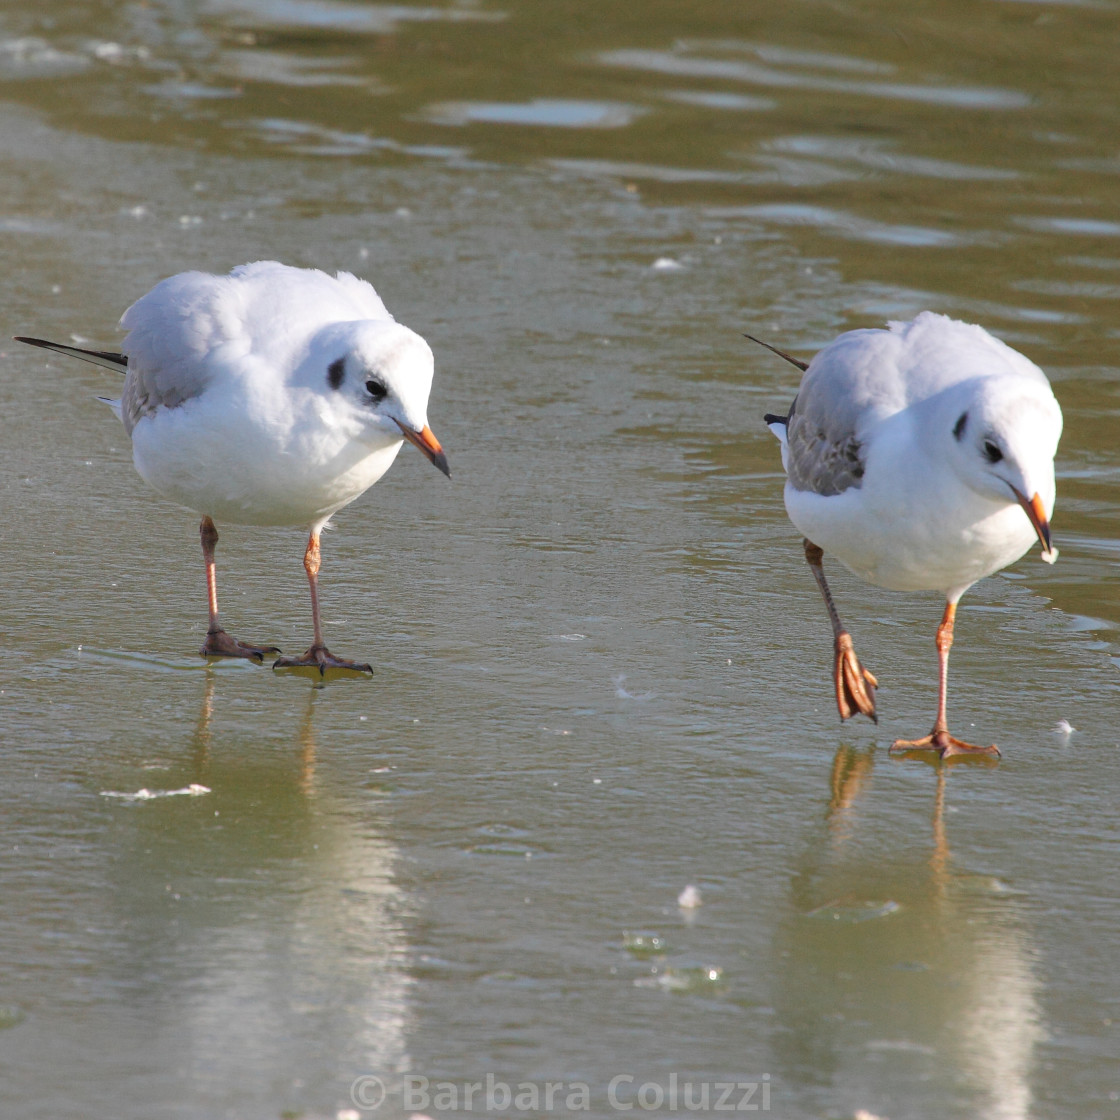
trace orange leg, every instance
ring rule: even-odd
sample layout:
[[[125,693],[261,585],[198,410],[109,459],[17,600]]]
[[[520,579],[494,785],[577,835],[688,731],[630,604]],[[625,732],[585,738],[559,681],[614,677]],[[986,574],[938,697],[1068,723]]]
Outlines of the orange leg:
[[[281,657],[273,664],[273,668],[308,668],[317,669],[320,676],[325,676],[327,669],[339,669],[373,674],[372,667],[368,664],[356,662],[336,657],[329,652],[323,640],[317,586],[317,579],[321,564],[320,537],[317,531],[311,530],[304,558],[304,566],[308,577],[311,599],[313,630],[313,643],[301,657]]]
[[[939,658],[939,700],[936,721],[930,734],[918,740],[897,740],[891,745],[890,751],[935,750],[944,758],[961,755],[982,755],[1000,757],[1000,752],[995,745],[984,747],[974,745],[950,736],[947,725],[947,690],[949,653],[952,645],[956,606],[956,602],[948,602],[942,620],[937,632],[936,642]]]
[[[202,657],[234,657],[250,659],[260,663],[266,654],[281,653],[277,647],[248,645],[233,638],[220,626],[217,599],[215,551],[219,536],[213,521],[209,516],[204,516],[200,526],[200,535],[206,573],[208,597],[209,620],[207,636],[199,652]]]
[[[875,699],[876,677],[861,665],[855,653],[850,634],[842,625],[823,571],[823,550],[806,538],[803,543],[806,557],[826,604],[834,634],[834,664],[833,675],[837,705],[841,719],[845,720],[859,712],[877,722]]]

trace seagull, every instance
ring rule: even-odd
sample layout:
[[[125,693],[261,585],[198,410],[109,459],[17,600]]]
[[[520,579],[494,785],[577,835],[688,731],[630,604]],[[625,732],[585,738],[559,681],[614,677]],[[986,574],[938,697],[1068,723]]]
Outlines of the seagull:
[[[201,656],[247,658],[259,663],[280,649],[237,641],[219,625],[215,562],[217,522],[305,528],[309,533],[304,559],[311,595],[313,642],[301,657],[278,657],[272,668],[336,669],[372,673],[370,665],[332,656],[323,639],[318,597],[321,532],[333,514],[360,496],[386,472],[406,439],[449,477],[447,458],[427,422],[426,411],[435,362],[426,340],[394,320],[371,285],[358,277],[259,261],[234,268],[227,277],[193,270],[166,278],[124,312],[120,324],[127,332],[119,352],[84,349],[24,336],[15,340],[101,365],[125,375],[120,400],[107,400],[131,437],[135,469],[159,494],[201,514],[200,536],[207,583],[209,622]]]
[[[747,335],[805,372],[787,416],[767,414],[764,419],[779,440],[787,478],[784,495],[788,516],[804,537],[804,553],[825,601],[834,634],[834,686],[841,720],[861,713],[876,721],[875,676],[858,661],[850,634],[840,621],[822,566],[827,551],[855,574],[874,585],[900,591],[939,590],[947,602],[935,640],[939,658],[939,698],[936,719],[929,736],[893,742],[891,751],[936,751],[942,758],[960,755],[1000,755],[997,747],[970,744],[950,735],[946,717],[948,664],[958,600],[972,584],[1018,560],[1037,538],[1047,563],[1057,560],[1049,528],[1055,500],[1054,457],[1062,429],[1062,413],[1042,369],[983,329],[926,310],[911,321],[843,333],[807,363]]]

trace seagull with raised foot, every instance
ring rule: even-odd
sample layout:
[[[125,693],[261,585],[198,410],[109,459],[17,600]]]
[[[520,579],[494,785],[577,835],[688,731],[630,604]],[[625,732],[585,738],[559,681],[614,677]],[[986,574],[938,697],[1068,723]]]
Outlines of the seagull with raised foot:
[[[834,691],[842,720],[861,712],[876,721],[875,676],[862,666],[837,612],[823,569],[823,553],[833,554],[852,572],[874,585],[901,591],[939,590],[947,602],[935,641],[939,659],[939,705],[931,734],[915,740],[895,740],[891,751],[932,750],[943,756],[1000,754],[996,746],[976,746],[951,736],[946,719],[948,664],[958,600],[974,582],[1013,563],[1038,539],[1045,562],[1057,559],[1049,528],[1055,500],[1054,457],[1062,429],[1062,414],[1045,375],[1034,363],[981,328],[926,311],[909,322],[843,333],[806,363],[748,335],[805,373],[787,414],[764,417],[780,443],[787,478],[784,495],[788,516],[804,537],[804,553],[823,595],[834,631]]]

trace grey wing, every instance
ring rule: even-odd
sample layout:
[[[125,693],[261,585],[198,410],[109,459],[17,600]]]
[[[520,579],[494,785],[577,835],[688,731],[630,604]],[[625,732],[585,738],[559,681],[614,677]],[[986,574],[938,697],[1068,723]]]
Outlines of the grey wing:
[[[837,495],[849,489],[861,487],[865,467],[862,442],[857,438],[855,409],[845,406],[846,402],[828,399],[826,395],[813,393],[814,385],[803,383],[802,390],[791,406],[787,424],[787,471],[789,479],[795,488],[827,496]]]
[[[883,330],[869,329],[846,332],[820,351],[809,364],[787,423],[786,463],[789,480],[798,489],[830,497],[861,486],[867,463],[866,438],[881,423],[907,404],[907,382],[899,367],[899,336]]]
[[[121,418],[129,434],[141,419],[161,408],[174,408],[202,394],[209,384],[212,366],[208,360],[217,348],[237,337],[241,328],[235,306],[227,309],[223,301],[229,279],[198,272],[187,272],[165,279],[126,311],[120,322],[129,332],[121,346],[129,361],[121,399]]]
[[[130,435],[140,419],[154,412],[161,407],[173,408],[200,394],[206,386],[202,378],[175,378],[161,377],[158,369],[137,368],[130,364],[125,379],[120,401],[122,422]]]

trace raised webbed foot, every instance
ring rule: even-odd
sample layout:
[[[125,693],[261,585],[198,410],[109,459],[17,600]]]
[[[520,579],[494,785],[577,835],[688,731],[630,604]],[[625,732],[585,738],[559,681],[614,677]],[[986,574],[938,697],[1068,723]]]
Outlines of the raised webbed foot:
[[[834,680],[838,710],[842,720],[846,720],[859,713],[866,715],[877,723],[875,700],[875,691],[877,680],[874,675],[863,667],[855,653],[851,637],[847,631],[843,631],[836,638],[835,651]]]

